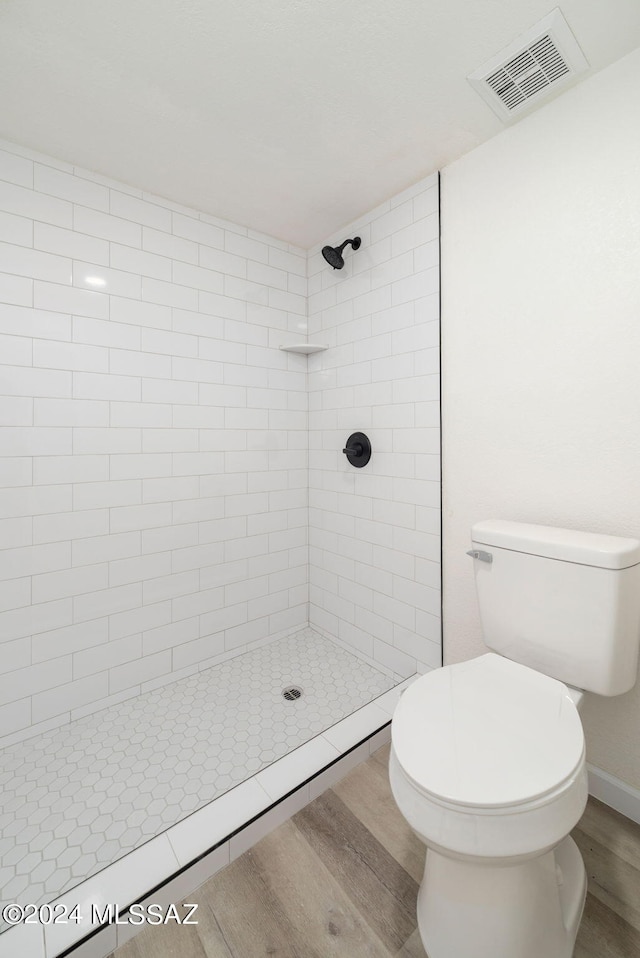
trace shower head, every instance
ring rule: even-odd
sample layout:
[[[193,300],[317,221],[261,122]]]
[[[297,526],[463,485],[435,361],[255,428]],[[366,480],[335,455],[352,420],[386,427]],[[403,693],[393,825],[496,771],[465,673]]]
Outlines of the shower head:
[[[326,261],[335,269],[342,269],[344,265],[344,260],[342,254],[345,247],[350,243],[354,251],[361,246],[361,238],[356,236],[352,239],[347,239],[338,247],[334,248],[326,245],[322,250],[322,254]]]

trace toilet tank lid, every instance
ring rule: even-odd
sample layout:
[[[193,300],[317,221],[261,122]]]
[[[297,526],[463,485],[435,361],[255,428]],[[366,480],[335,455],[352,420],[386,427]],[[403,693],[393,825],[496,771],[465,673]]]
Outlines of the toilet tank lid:
[[[472,539],[473,543],[601,568],[619,570],[640,564],[640,543],[637,539],[591,533],[548,526],[508,521],[495,519],[477,522],[472,527]]]

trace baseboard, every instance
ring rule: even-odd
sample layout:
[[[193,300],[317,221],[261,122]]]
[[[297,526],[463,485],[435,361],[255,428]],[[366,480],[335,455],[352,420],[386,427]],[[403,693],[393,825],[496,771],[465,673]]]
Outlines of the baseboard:
[[[633,821],[640,824],[640,790],[636,789],[617,778],[591,765],[587,765],[589,784],[589,794]]]

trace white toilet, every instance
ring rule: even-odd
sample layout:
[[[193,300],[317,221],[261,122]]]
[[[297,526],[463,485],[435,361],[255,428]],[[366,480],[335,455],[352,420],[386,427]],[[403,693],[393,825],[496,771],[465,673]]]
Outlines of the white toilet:
[[[485,643],[496,652],[425,674],[403,693],[393,717],[389,779],[399,810],[427,847],[425,870],[418,897],[417,910],[420,933],[429,958],[571,958],[586,894],[586,874],[579,850],[568,834],[582,816],[587,799],[584,735],[578,712],[584,690],[607,696],[623,694],[636,683],[640,629],[640,541],[498,520],[474,524],[471,535],[476,587]]]

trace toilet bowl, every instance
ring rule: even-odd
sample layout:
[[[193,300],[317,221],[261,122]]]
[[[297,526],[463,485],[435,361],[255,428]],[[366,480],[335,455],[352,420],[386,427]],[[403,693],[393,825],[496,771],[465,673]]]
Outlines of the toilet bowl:
[[[393,718],[390,781],[396,803],[413,830],[427,846],[425,872],[418,899],[418,925],[430,958],[570,958],[586,895],[586,875],[580,854],[568,834],[584,812],[587,796],[584,736],[578,712],[566,684],[491,652],[476,659],[434,671],[419,679],[403,693]]]
[[[576,706],[584,690],[602,696],[621,695],[635,685],[640,647],[640,540],[497,519],[474,523],[470,550],[483,637],[490,654],[427,674],[410,686],[401,697],[392,721],[391,788],[400,810],[428,850],[417,903],[418,925],[429,958],[571,958],[586,894],[586,876],[580,853],[569,835],[584,810],[587,798],[584,736]]]

